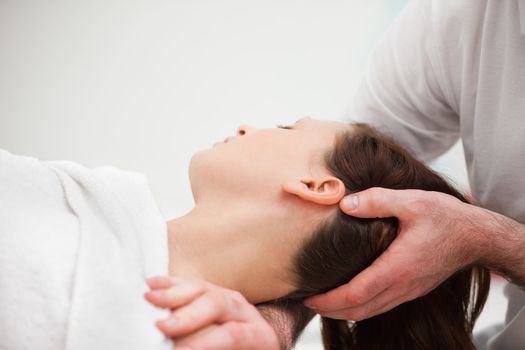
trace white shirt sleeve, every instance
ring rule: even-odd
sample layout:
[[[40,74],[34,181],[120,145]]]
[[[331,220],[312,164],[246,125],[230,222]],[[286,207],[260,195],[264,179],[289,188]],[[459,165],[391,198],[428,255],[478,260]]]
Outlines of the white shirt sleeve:
[[[459,139],[459,119],[454,107],[452,106],[454,99],[447,85],[435,33],[437,29],[432,17],[432,2],[428,0],[412,0],[393,23],[370,56],[365,74],[354,100],[355,114],[350,116],[351,120],[370,124],[387,133],[414,153],[415,156],[424,161],[429,161],[442,154]]]

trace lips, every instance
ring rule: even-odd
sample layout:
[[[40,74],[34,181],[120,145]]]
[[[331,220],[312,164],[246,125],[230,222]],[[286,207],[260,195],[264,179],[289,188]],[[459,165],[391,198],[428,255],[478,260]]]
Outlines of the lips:
[[[227,137],[223,140],[225,141],[221,141],[217,142],[212,146],[216,146],[223,143],[227,143],[234,139],[236,137],[232,136],[228,136],[230,137]]]

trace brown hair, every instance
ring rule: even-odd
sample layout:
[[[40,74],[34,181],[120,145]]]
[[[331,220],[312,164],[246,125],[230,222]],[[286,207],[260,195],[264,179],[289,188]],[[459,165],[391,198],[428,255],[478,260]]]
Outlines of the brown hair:
[[[487,297],[490,281],[489,271],[479,266],[469,266],[457,272],[428,294],[403,304],[383,314],[355,323],[345,321],[322,318],[322,333],[325,349],[364,349],[368,350],[391,349],[447,349],[475,349],[472,340],[472,331],[475,321],[482,309]],[[362,219],[349,216],[338,210],[337,214],[319,225],[295,258],[293,272],[297,279],[298,290],[284,298],[290,302],[327,291],[347,282],[372,263],[396,237],[398,230],[397,218]],[[335,146],[327,152],[324,159],[328,170],[345,184],[347,194],[373,187],[381,187],[395,189],[417,189],[443,192],[466,202],[465,198],[441,177],[417,160],[393,141],[365,124],[354,124],[351,131],[342,132],[336,139]]]

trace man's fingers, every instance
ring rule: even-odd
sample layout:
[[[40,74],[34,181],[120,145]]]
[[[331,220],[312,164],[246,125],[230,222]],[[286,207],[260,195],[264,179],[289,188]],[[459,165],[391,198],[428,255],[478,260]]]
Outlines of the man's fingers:
[[[229,350],[233,349],[240,350],[263,349],[272,350],[277,350],[279,347],[276,341],[263,332],[259,332],[259,329],[251,324],[232,322],[228,322],[219,326],[213,324],[211,327],[189,337],[175,340],[175,346],[174,350],[181,349],[187,347],[193,350]]]
[[[352,307],[356,307],[365,304],[391,286],[391,271],[382,264],[380,260],[376,260],[373,264],[353,278],[350,282],[326,293],[308,298],[304,301],[306,306],[314,309],[318,312],[328,312],[335,311]]]
[[[399,191],[384,188],[374,187],[345,197],[340,202],[340,207],[342,211],[349,215],[365,218],[390,217],[401,217],[405,210],[400,210],[400,207],[402,207],[408,192],[414,192],[409,190]]]
[[[400,304],[406,301],[402,293],[394,288],[388,288],[367,303],[356,307],[344,308],[346,309],[325,312],[321,311],[319,313],[321,316],[335,319],[343,319],[347,320],[360,321],[380,314],[389,311]]]

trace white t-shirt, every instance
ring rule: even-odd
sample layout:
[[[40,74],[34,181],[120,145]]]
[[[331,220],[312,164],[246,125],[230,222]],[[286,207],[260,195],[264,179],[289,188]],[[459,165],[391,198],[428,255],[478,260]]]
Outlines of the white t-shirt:
[[[445,152],[461,137],[473,195],[479,205],[525,223],[525,0],[413,0],[404,9],[371,55],[365,77],[355,99],[355,113],[351,119],[368,123],[388,132],[423,161],[429,161]],[[489,342],[488,349],[525,349],[525,293],[513,285],[505,291],[510,296],[505,330]]]

